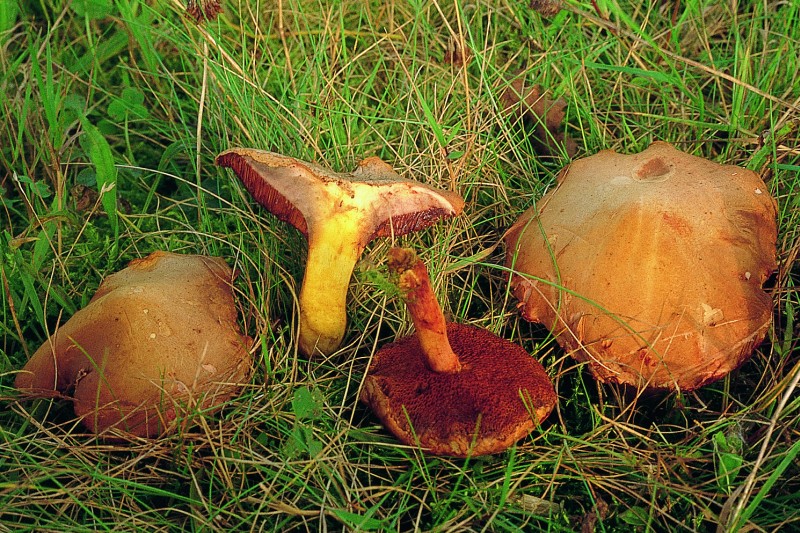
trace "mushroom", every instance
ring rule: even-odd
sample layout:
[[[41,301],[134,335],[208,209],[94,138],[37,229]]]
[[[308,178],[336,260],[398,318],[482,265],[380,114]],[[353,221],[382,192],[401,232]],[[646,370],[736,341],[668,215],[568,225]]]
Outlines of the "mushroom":
[[[587,363],[595,377],[604,382],[627,384],[639,388],[692,390],[718,379],[742,364],[765,335],[772,318],[772,299],[761,287],[776,267],[776,204],[759,175],[739,167],[719,164],[681,152],[665,142],[657,142],[637,155],[622,155],[608,150],[574,162],[560,172],[557,186],[518,219],[505,238],[508,250],[507,264],[512,270],[511,284],[525,319],[542,323],[552,330],[561,346],[580,361]]]
[[[106,278],[86,307],[78,311],[37,350],[16,378],[15,386],[30,397],[66,397],[72,399],[76,414],[91,431],[108,435],[112,428],[138,436],[153,436],[174,428],[176,419],[197,411],[213,409],[234,395],[249,375],[252,361],[247,350],[252,341],[239,331],[231,284],[232,271],[221,258],[156,252],[145,258],[132,261],[128,267]]]
[[[425,265],[411,249],[393,248],[389,254],[389,269],[397,278],[417,333],[385,346],[374,355],[361,394],[361,400],[370,406],[385,426],[404,443],[419,446],[432,454],[462,457],[499,453],[532,431],[553,409],[557,399],[553,386],[544,369],[525,349],[478,327],[446,322],[442,311],[436,300]]]
[[[221,153],[216,160],[218,165],[231,168],[258,202],[278,218],[296,227],[308,240],[308,254],[306,268],[299,297],[299,347],[305,355],[329,354],[335,351],[341,343],[346,327],[346,297],[353,269],[367,244],[374,238],[401,235],[430,226],[441,218],[460,214],[464,204],[463,199],[455,193],[432,188],[413,180],[401,178],[388,164],[374,156],[363,160],[353,173],[336,173],[307,162],[267,151],[242,148],[236,148]]]

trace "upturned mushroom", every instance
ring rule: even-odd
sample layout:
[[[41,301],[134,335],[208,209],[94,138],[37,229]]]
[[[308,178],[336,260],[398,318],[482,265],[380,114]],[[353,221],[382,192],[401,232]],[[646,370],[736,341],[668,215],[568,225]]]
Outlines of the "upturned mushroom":
[[[456,193],[435,189],[414,180],[403,178],[377,156],[364,159],[353,173],[336,173],[313,164],[271,152],[253,149],[235,148],[222,153],[215,159],[218,165],[231,168],[257,202],[281,220],[294,226],[306,237],[308,244],[308,257],[299,298],[299,348],[305,355],[330,354],[339,347],[346,329],[346,300],[350,279],[356,263],[368,243],[376,237],[398,236],[428,227],[442,218],[458,215],[464,207],[463,199]]]
[[[719,164],[680,152],[667,143],[657,142],[637,155],[622,155],[609,150],[571,163],[559,174],[557,186],[520,217],[506,235],[507,265],[514,272],[510,282],[524,318],[544,324],[553,331],[561,347],[586,364],[598,380],[643,388],[692,390],[722,377],[745,362],[771,326],[773,299],[761,288],[776,267],[776,203],[758,174],[739,167]]]
[[[132,261],[128,267],[105,278],[87,306],[76,313],[37,350],[16,378],[15,386],[28,397],[72,399],[76,414],[91,431],[117,437],[121,432],[139,436],[153,436],[176,427],[177,420],[187,423],[190,417],[184,416],[202,410],[211,410],[236,394],[250,373],[251,361],[248,349],[252,341],[239,331],[231,284],[233,272],[221,258],[156,252],[145,258]]]
[[[447,322],[434,295],[426,267],[411,249],[393,248],[389,255],[389,269],[397,278],[416,330],[415,334],[385,346],[374,355],[361,394],[361,400],[370,406],[384,425],[404,443],[418,446],[432,454],[461,457],[476,456],[501,452],[531,432],[554,408],[557,398],[552,384],[543,367],[523,348],[478,327]]]

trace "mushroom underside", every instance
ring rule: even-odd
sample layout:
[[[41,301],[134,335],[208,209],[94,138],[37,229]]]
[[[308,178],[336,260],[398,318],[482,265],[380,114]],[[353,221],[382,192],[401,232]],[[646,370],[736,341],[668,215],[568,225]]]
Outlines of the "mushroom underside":
[[[308,254],[306,268],[298,300],[300,309],[298,343],[300,351],[306,355],[328,355],[338,349],[345,333],[347,320],[346,307],[347,292],[353,269],[364,248],[373,238],[401,235],[428,227],[441,219],[457,215],[463,209],[463,199],[456,193],[430,187],[418,181],[401,177],[391,166],[376,157],[370,157],[362,161],[354,172],[337,173],[315,164],[268,151],[244,148],[234,148],[217,155],[217,164],[231,168],[256,200],[266,209],[297,228],[308,239]]]
[[[434,454],[465,457],[500,452],[532,431],[553,409],[556,399],[553,387],[543,367],[521,347],[497,337],[480,328],[450,323],[446,329],[452,346],[462,363],[462,370],[454,373],[439,373],[429,370],[420,355],[420,341],[413,335],[385,346],[375,355],[365,382],[362,400],[370,406],[387,428],[406,444],[417,445]]]

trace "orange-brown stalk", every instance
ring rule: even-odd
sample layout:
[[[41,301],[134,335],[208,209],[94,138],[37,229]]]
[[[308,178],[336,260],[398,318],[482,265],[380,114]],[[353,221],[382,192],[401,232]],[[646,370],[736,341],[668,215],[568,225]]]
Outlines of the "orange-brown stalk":
[[[452,350],[446,331],[446,322],[441,308],[434,294],[426,266],[413,250],[406,248],[392,248],[389,252],[389,270],[399,277],[398,286],[404,294],[407,307],[412,319],[425,358],[426,366],[434,372],[451,373],[459,372],[462,367],[458,357]]]

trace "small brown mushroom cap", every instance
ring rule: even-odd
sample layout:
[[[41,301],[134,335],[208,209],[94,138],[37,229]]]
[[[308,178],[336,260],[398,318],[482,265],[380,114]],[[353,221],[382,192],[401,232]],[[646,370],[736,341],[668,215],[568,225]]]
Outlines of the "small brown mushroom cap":
[[[375,354],[361,394],[362,401],[369,405],[387,428],[406,444],[418,446],[433,454],[463,457],[497,453],[504,450],[529,433],[552,412],[557,399],[552,385],[543,367],[520,346],[498,337],[483,329],[467,325],[448,323],[447,332],[451,346],[461,361],[462,369],[457,372],[434,372],[427,367],[416,335],[409,336],[384,347]]]
[[[248,350],[251,340],[239,331],[231,284],[232,272],[221,258],[156,252],[145,258],[132,261],[128,267],[107,277],[86,307],[76,313],[41,346],[17,376],[15,386],[31,397],[69,397],[73,402],[75,411],[86,427],[99,434],[113,428],[139,436],[153,436],[169,428],[177,418],[197,408],[209,409],[232,397],[248,377],[252,365]]]
[[[771,322],[773,303],[761,287],[776,267],[776,205],[762,179],[750,170],[716,163],[680,152],[667,143],[657,142],[637,155],[621,155],[609,150],[574,162],[560,173],[557,186],[520,217],[507,234],[507,265],[515,272],[510,281],[525,319],[543,323],[554,332],[560,344],[578,360],[586,362],[600,381],[628,384],[638,387],[691,390],[715,380],[741,365],[764,336]]]
[[[396,236],[423,229],[443,218],[458,215],[465,203],[457,193],[433,188],[414,180],[403,178],[387,164],[376,157],[366,158],[352,173],[337,173],[308,162],[267,151],[235,147],[218,155],[217,164],[232,169],[255,199],[278,218],[293,225],[308,239],[308,259],[299,298],[300,310],[299,347],[305,355],[329,354],[338,349],[346,329],[346,296],[353,269],[367,244],[376,237]]]

